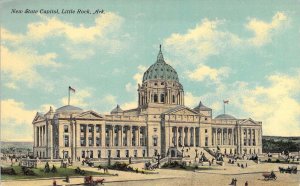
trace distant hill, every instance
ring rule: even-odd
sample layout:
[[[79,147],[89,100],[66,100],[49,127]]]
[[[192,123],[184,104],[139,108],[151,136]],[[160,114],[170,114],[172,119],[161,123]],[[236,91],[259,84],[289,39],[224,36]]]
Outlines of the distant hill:
[[[1,149],[14,147],[15,148],[24,148],[28,149],[26,148],[32,149],[33,147],[33,142],[9,142],[1,141]]]
[[[273,136],[263,136],[262,140],[263,146],[263,152],[267,153],[269,152],[274,153],[278,153],[283,151],[296,152],[300,151],[300,137],[291,137]]]

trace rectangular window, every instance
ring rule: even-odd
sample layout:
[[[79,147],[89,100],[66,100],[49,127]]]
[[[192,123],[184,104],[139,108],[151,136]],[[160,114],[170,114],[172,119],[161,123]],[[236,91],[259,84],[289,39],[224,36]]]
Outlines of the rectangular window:
[[[91,126],[89,126],[88,129],[89,132],[93,132],[93,127]]]
[[[101,150],[98,150],[98,158],[101,158]]]
[[[153,146],[157,146],[157,141],[159,140],[155,137],[154,139],[153,137]]]
[[[137,157],[138,155],[138,154],[137,150],[134,150],[134,157]]]
[[[81,154],[81,157],[84,158],[85,158],[85,151],[83,150]]]
[[[118,150],[116,151],[117,157],[118,158],[120,158],[120,150]]]
[[[64,133],[68,133],[68,125],[64,125]]]
[[[81,132],[85,132],[85,129],[84,131],[85,127],[82,125],[80,125],[80,130]]]
[[[154,128],[154,132],[157,132],[157,128]]]
[[[205,133],[209,132],[207,131],[209,130],[205,129]]]
[[[208,146],[208,137],[205,137],[205,146]]]
[[[108,150],[108,157],[111,157],[111,150]]]
[[[96,137],[96,146],[100,146],[100,137]]]
[[[80,137],[80,142],[81,146],[85,146],[85,138],[84,137]]]
[[[99,133],[100,131],[100,126],[98,124],[96,127],[96,132]]]
[[[143,157],[147,156],[146,155],[146,150],[143,150]]]
[[[91,149],[90,154],[90,158],[93,158],[93,151]]]
[[[89,146],[93,146],[93,141],[92,137],[90,137],[88,138],[89,142]]]
[[[128,159],[129,155],[129,150],[126,150],[126,156]]]
[[[69,136],[67,135],[64,136],[64,141],[65,147],[69,147]]]

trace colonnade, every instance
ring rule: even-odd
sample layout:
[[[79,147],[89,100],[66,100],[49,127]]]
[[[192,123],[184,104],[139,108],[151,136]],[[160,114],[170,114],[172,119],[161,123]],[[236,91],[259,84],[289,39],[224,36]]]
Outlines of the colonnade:
[[[172,143],[174,147],[178,147],[177,146],[181,147],[185,146],[186,147],[200,146],[200,132],[199,127],[172,127]]]
[[[37,147],[45,146],[46,144],[46,126],[44,125],[40,126],[35,126],[35,131],[36,131],[34,135],[36,136],[34,136],[35,138],[35,142],[34,146]]]
[[[140,91],[138,97],[139,95],[139,105],[143,105],[150,102],[153,103],[162,103],[171,104],[184,105],[184,91],[181,90],[175,93],[171,88],[167,88],[167,89],[153,91],[153,90],[144,91]]]
[[[250,128],[243,128],[243,145],[246,146],[256,146],[261,144],[259,143],[261,143],[259,138],[260,134],[259,133],[260,131],[256,129]]]
[[[107,147],[116,146],[120,147],[121,146],[146,146],[146,127],[144,126],[135,126],[125,125],[127,126],[119,125],[106,125],[106,133],[105,144]]]
[[[237,138],[235,133],[235,129],[233,128],[212,128],[212,144],[213,146],[222,145],[236,145],[237,143]]]

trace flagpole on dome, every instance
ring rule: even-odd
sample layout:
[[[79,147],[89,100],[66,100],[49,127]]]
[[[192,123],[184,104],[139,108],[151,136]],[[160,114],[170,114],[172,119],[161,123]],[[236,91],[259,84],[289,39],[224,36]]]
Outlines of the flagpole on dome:
[[[224,114],[225,115],[226,114],[225,105],[226,104],[230,103],[229,102],[229,100],[223,100]]]
[[[75,89],[70,86],[69,85],[68,92],[68,105],[70,105],[70,92],[73,91],[71,92],[75,93]]]
[[[68,92],[68,105],[70,105],[70,87],[69,85]]]

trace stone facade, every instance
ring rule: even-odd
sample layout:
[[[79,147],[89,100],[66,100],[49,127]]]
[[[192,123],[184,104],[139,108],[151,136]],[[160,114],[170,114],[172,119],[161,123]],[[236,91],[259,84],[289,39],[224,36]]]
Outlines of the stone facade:
[[[119,105],[108,115],[102,115],[94,111],[84,111],[80,108],[69,105],[63,106],[55,111],[51,108],[46,114],[37,113],[33,121],[34,139],[34,155],[43,158],[49,158],[53,159],[69,157],[74,160],[87,157],[92,158],[105,158],[109,157],[116,158],[143,157],[152,157],[159,154],[163,157],[169,156],[173,157],[190,155],[190,157],[197,156],[197,152],[211,150],[216,151],[218,147],[222,153],[229,154],[258,154],[262,153],[262,122],[252,120],[251,118],[247,119],[239,119],[227,114],[222,114],[212,119],[212,109],[205,107],[201,101],[196,108],[192,109],[184,106],[184,89],[180,82],[176,71],[164,61],[163,55],[160,49],[156,62],[144,73],[142,85],[138,85],[138,107],[130,110],[122,110]]]

